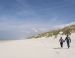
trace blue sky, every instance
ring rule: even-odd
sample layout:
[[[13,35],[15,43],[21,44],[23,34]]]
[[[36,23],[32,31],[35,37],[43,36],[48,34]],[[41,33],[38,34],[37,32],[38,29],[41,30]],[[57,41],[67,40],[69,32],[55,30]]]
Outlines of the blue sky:
[[[1,40],[6,39],[21,39],[29,35],[34,34],[38,32],[42,32],[47,31],[53,28],[55,27],[53,26],[57,26],[70,23],[75,21],[75,0],[0,0],[0,38]]]

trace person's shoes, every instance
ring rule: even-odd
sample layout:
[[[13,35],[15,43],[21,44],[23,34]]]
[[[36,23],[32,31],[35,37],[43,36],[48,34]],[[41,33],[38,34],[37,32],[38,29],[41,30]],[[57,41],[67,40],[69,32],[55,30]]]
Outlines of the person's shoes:
[[[70,48],[69,46],[68,49]]]

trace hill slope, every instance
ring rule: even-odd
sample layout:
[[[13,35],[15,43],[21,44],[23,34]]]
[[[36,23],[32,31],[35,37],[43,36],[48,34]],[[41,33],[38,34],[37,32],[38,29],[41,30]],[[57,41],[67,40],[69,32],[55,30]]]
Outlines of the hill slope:
[[[60,34],[61,31],[62,33],[62,35],[68,35],[66,34],[71,35],[71,33],[75,32],[75,24],[71,24],[73,25],[69,25],[61,29],[58,29],[46,32],[39,34],[35,36],[29,37],[32,38],[37,38],[46,37],[50,37],[54,35],[56,38],[58,34]]]

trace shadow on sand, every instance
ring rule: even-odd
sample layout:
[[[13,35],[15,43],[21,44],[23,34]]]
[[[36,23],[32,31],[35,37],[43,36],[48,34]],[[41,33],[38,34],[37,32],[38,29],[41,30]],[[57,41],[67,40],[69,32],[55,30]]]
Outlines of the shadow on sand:
[[[59,47],[55,48],[52,49],[63,49]]]
[[[56,48],[52,48],[55,49],[70,49],[68,48],[63,48],[60,47]]]

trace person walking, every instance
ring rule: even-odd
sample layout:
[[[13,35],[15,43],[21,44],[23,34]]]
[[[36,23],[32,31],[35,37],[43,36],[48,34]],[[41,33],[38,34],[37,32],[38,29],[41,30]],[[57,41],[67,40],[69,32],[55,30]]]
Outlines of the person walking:
[[[63,48],[63,44],[64,40],[63,41],[62,36],[59,40],[61,48]]]
[[[70,48],[70,46],[71,40],[69,36],[67,34],[67,38],[66,36],[65,40],[67,44],[67,47]]]

